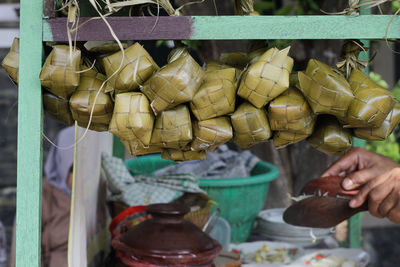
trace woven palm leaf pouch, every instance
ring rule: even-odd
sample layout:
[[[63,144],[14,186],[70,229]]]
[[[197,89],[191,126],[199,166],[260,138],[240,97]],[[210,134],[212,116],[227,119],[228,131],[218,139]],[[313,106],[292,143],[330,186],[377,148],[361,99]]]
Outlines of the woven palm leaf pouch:
[[[314,59],[311,59],[308,63],[306,71],[298,73],[298,77],[301,91],[306,98],[314,113],[319,114],[328,114],[343,118],[347,113],[350,104],[354,97],[353,91],[351,89],[349,84],[343,75],[337,70],[321,62]]]
[[[165,110],[173,108],[180,104],[191,101],[199,88],[203,80],[205,74],[203,70],[195,60],[187,53],[183,53],[181,57],[177,58],[173,57],[174,61],[170,62],[154,74],[144,85],[141,90],[151,101],[151,107],[156,115]]]
[[[151,140],[151,145],[159,146],[165,148],[184,149],[192,139],[193,135],[192,130],[192,126],[189,109],[184,105],[180,105],[172,109],[168,110],[162,112],[157,116]]]
[[[269,49],[250,65],[243,75],[238,91],[238,95],[252,103],[255,107],[260,108],[267,104],[270,101],[285,91],[289,86],[289,75],[293,66],[293,59],[288,56],[290,46],[280,51],[276,48]]]
[[[77,121],[79,126],[86,128],[93,108],[93,111],[91,123],[88,129],[99,131],[107,131],[112,117],[114,104],[109,94],[103,92],[98,92],[106,78],[103,74],[98,73],[93,70],[87,70],[81,74],[80,83],[76,90],[70,98],[70,106],[73,118]],[[95,98],[98,93],[97,99]]]
[[[379,127],[387,117],[391,111],[395,103],[395,100],[391,92],[381,87],[374,82],[367,76],[358,70],[354,69],[351,73],[349,80],[350,84],[355,96],[349,107],[346,118],[344,120],[346,123],[345,127]]]
[[[276,148],[283,148],[289,145],[294,144],[303,140],[307,138],[310,135],[307,135],[296,133],[285,131],[277,131],[273,133],[273,143]]]
[[[353,133],[356,137],[371,141],[382,141],[386,139],[393,131],[396,126],[400,123],[400,104],[396,103],[392,110],[388,115],[384,121],[379,127],[361,128],[357,128],[353,129]]]
[[[9,52],[3,60],[2,62],[2,66],[6,71],[12,80],[17,84],[18,84],[19,62],[19,38],[14,38],[11,48]]]
[[[234,111],[236,98],[236,70],[233,68],[225,69],[207,72],[203,83],[200,88],[194,96],[190,104],[191,110],[198,120],[205,120],[225,115]]]
[[[338,121],[335,117],[323,116],[319,118],[314,132],[307,140],[308,144],[309,144],[318,150],[327,154],[338,155],[342,155],[346,153],[351,147],[352,143],[352,137],[351,130],[344,128]]]
[[[268,115],[270,124],[272,130],[277,131],[287,131],[301,134],[306,135],[310,135],[313,131],[316,120],[316,116],[315,116],[301,92],[294,88],[290,88],[279,96],[270,102]]]
[[[244,102],[231,116],[231,121],[234,131],[233,142],[242,148],[248,148],[256,144],[260,143],[265,142],[270,138],[272,134],[267,116],[265,110],[257,108],[250,103]]]
[[[228,117],[220,117],[202,121],[193,121],[193,132],[194,136],[193,141],[191,144],[191,149],[197,151],[206,150],[211,151],[215,150],[218,146],[223,144],[229,141],[233,137],[232,128],[230,121]]]
[[[40,78],[42,86],[46,88],[50,92],[55,95],[62,98],[67,99],[71,96],[79,84],[80,80],[81,51],[77,49],[72,49],[71,55],[69,46],[63,45],[55,45],[50,53],[46,59],[40,74]]]
[[[151,110],[149,102],[145,95],[139,92],[129,92],[115,95],[115,104],[112,118],[109,127],[109,131],[118,137],[122,141],[134,141],[140,143],[139,149],[149,147],[154,125],[154,116]],[[137,154],[132,149],[128,148],[131,152],[131,154]]]
[[[136,156],[149,154],[160,153],[162,152],[162,148],[158,146],[148,145],[150,146],[144,146],[142,142],[141,143],[138,139],[126,140],[120,139],[123,144],[125,147],[129,152],[131,154]]]
[[[206,158],[206,152],[204,151],[193,151],[189,150],[185,151],[176,149],[163,149],[161,156],[162,158],[179,162],[197,160],[202,160]]]
[[[68,126],[72,125],[74,122],[70,109],[69,101],[65,99],[61,98],[58,97],[50,93],[43,93],[42,97],[44,109],[45,111],[57,120],[64,124]]]
[[[138,89],[153,73],[159,69],[158,65],[154,61],[150,55],[139,43],[136,43],[124,50],[124,57],[122,51],[117,52],[111,55],[104,57],[102,61],[107,77],[111,77],[107,84],[106,92],[110,92],[114,90],[116,94],[124,92],[134,91]]]

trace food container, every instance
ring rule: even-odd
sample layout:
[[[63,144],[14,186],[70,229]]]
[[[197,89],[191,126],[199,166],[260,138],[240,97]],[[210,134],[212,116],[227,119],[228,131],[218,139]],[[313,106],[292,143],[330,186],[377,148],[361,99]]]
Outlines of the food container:
[[[129,266],[206,266],[210,266],[221,250],[221,245],[216,241],[203,232],[196,226],[183,218],[190,210],[188,206],[174,204],[154,204],[147,207],[147,212],[151,214],[152,218],[141,223],[124,234],[119,239],[115,239],[111,242],[113,247],[117,252],[117,254],[123,263]]]

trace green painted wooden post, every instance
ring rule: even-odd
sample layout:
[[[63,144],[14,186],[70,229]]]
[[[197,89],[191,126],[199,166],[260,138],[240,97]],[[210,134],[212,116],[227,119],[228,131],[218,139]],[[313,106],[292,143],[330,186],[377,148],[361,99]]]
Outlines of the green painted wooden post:
[[[124,146],[120,140],[114,134],[113,139],[113,156],[116,157],[117,157],[123,160],[125,159],[125,150]]]
[[[351,218],[349,221],[348,227],[349,241],[349,247],[354,248],[359,248],[361,247],[362,237],[362,214],[360,213]],[[353,146],[358,147],[365,147],[366,145],[366,141],[362,139],[357,138],[353,138]],[[359,56],[360,60],[368,61],[370,57],[369,51],[365,52],[361,52]],[[371,15],[371,9],[365,9],[360,11],[362,16]],[[364,40],[361,41],[363,42],[365,47],[369,48],[370,46],[370,41]],[[364,72],[368,73],[368,66]],[[361,1],[362,2],[366,0]]]
[[[18,151],[17,180],[16,257],[16,267],[39,267],[41,255],[41,192],[42,170],[42,105],[41,86],[39,78],[42,61],[42,8],[43,0],[21,0],[20,21],[20,58],[19,81],[18,108]]]

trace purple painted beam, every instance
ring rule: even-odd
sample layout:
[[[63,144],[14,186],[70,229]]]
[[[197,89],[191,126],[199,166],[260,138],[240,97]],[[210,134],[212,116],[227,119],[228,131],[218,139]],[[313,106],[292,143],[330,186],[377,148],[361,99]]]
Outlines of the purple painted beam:
[[[135,36],[137,40],[168,40],[175,39],[184,40],[188,39],[192,36],[193,28],[192,29],[193,19],[190,17],[173,17],[163,16],[158,18],[154,17],[108,17],[107,20],[120,40],[131,40],[131,36]],[[81,26],[78,31],[76,41],[94,40],[111,40],[113,39],[106,27],[105,23],[100,19],[80,18],[79,22]],[[53,37],[53,41],[63,41],[68,40],[66,28],[66,18],[54,18],[46,20],[48,27],[49,27]]]

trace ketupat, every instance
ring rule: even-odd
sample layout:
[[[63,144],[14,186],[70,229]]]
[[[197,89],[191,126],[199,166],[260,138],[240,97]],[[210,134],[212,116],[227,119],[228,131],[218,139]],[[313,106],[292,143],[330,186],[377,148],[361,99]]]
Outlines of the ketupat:
[[[228,117],[220,117],[202,121],[197,121],[193,122],[193,134],[194,136],[193,141],[191,144],[191,149],[196,151],[205,150],[211,151],[215,150],[218,146],[223,144],[229,141],[233,136],[231,123]]]
[[[136,43],[124,50],[125,55],[123,58],[122,50],[111,55],[104,57],[102,61],[107,77],[111,77],[107,84],[106,93],[115,90],[115,93],[119,93],[133,91],[137,90],[153,73],[159,69],[159,68],[150,55],[139,43]],[[118,69],[120,70],[116,73],[115,73]]]
[[[46,88],[51,93],[61,98],[68,99],[79,84],[80,80],[81,52],[80,50],[73,48],[71,54],[69,46],[63,45],[55,45],[46,59],[40,74],[41,85]]]
[[[295,133],[284,131],[278,131],[273,133],[273,143],[276,148],[283,148],[291,144],[293,144],[301,141],[307,138],[310,135],[307,135]]]
[[[167,64],[154,74],[144,85],[141,90],[151,101],[151,107],[156,115],[165,110],[173,108],[180,104],[191,101],[201,84],[205,73],[195,60],[187,53],[183,53],[182,56]]]
[[[269,123],[266,113],[264,109],[259,109],[255,107],[251,104],[246,102],[239,106],[239,107],[231,116],[231,120],[234,131],[233,142],[242,148],[248,148],[258,143],[266,142],[270,138],[272,134]]]
[[[321,116],[318,120],[315,131],[307,140],[308,144],[309,144],[318,150],[327,154],[338,155],[342,155],[346,153],[351,147],[352,143],[352,137],[351,130],[343,128],[336,118],[331,116]]]
[[[145,95],[139,92],[129,92],[125,93],[117,94],[115,98],[115,104],[112,118],[109,127],[109,131],[124,141],[137,141],[144,147],[149,147],[154,123],[154,116],[151,110],[149,102]]]
[[[381,87],[360,71],[355,69],[353,69],[349,78],[349,82],[355,96],[350,105],[347,114],[345,118],[339,118],[346,123],[345,127],[349,127],[353,128],[358,127],[379,127],[383,122],[391,111],[395,103],[395,100],[391,92]]]
[[[293,59],[288,56],[290,46],[280,51],[276,48],[269,49],[250,65],[243,75],[238,91],[238,95],[252,103],[255,107],[260,108],[289,88],[289,75],[293,66]]]
[[[311,59],[308,63],[307,68],[305,72],[299,72],[298,74],[300,89],[307,100],[314,113],[319,114],[328,114],[343,118],[347,113],[350,103],[354,99],[354,95],[345,77],[335,69],[321,62],[314,59]]]
[[[48,113],[53,117],[62,123],[68,126],[72,125],[74,122],[74,120],[71,113],[69,102],[68,100],[61,98],[58,97],[50,93],[49,93],[44,92],[42,97],[43,101],[44,110]]]
[[[93,70],[87,70],[82,73],[81,72],[80,83],[76,90],[70,98],[70,106],[73,118],[77,121],[79,126],[86,128],[89,121],[91,112],[93,111],[91,123],[88,129],[99,131],[107,131],[113,114],[114,104],[109,94],[104,93],[104,88],[101,87],[103,84],[106,78],[103,74],[98,73]],[[96,102],[94,102],[97,94],[98,94]],[[103,90],[98,93],[99,89]]]
[[[162,152],[162,148],[158,146],[148,145],[150,146],[143,146],[143,145],[140,141],[136,139],[130,140],[126,140],[120,139],[123,144],[130,154],[137,156],[142,155],[157,153],[161,153]]]
[[[371,141],[382,141],[386,139],[392,133],[394,129],[400,122],[400,104],[398,103],[397,102],[392,110],[381,125],[381,126],[374,128],[356,128],[353,130],[354,136],[360,138]]]
[[[165,148],[184,149],[192,139],[193,135],[192,130],[192,126],[189,109],[184,105],[180,105],[172,109],[168,110],[162,112],[157,116],[151,140],[151,145],[158,146]]]
[[[179,161],[177,162],[196,160],[202,160],[206,158],[206,154],[205,151],[195,151],[187,150],[187,151],[175,149],[163,149],[161,156],[163,158],[168,160]]]
[[[294,88],[290,88],[272,101],[269,106],[269,111],[268,113],[270,125],[272,130],[277,131],[287,131],[301,134],[305,135],[309,135],[313,132],[316,119],[315,115],[310,108],[307,102],[301,92]]]
[[[14,38],[11,48],[9,52],[3,60],[2,62],[2,66],[6,71],[12,80],[17,84],[18,84],[19,78],[18,76],[19,72],[19,38]]]
[[[194,95],[190,105],[192,112],[198,120],[205,120],[228,114],[233,112],[235,108],[236,94],[236,70],[233,68],[225,69],[207,72],[203,83],[195,95]]]

